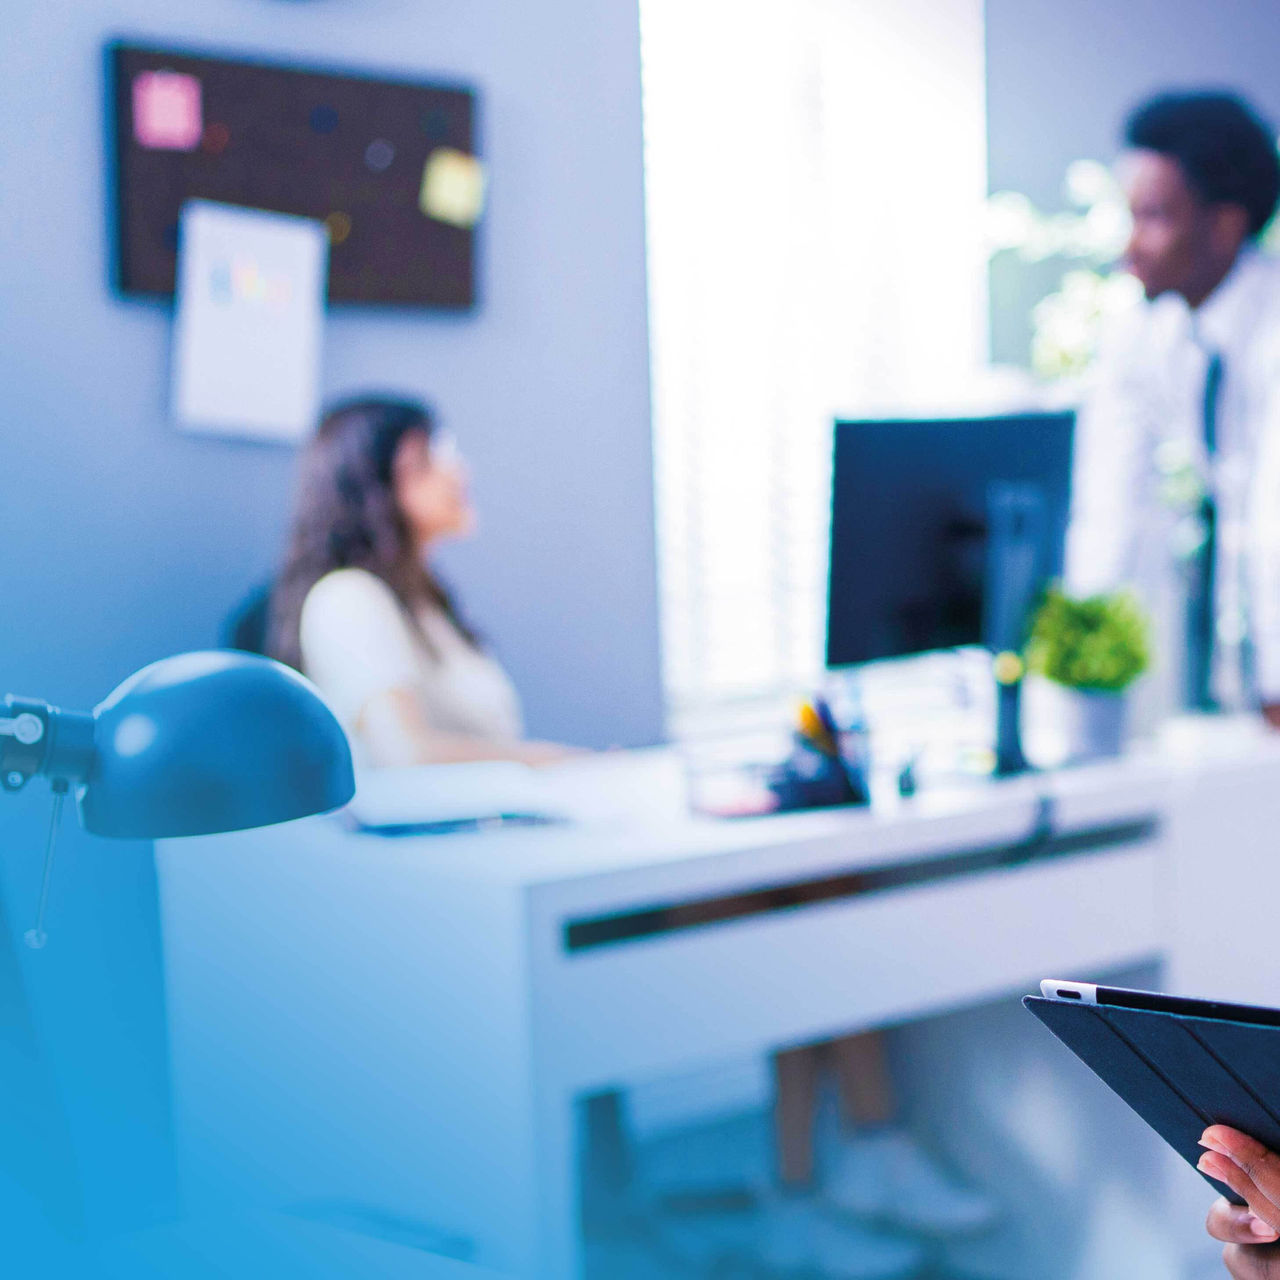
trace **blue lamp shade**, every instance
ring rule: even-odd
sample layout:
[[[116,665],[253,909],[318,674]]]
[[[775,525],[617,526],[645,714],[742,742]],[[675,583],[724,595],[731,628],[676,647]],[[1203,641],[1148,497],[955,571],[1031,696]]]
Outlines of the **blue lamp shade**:
[[[188,653],[156,662],[123,682],[94,712],[94,759],[79,799],[84,828],[103,837],[152,839],[212,834],[273,824],[337,808],[351,800],[355,785],[349,744],[339,722],[311,684],[291,669],[269,659],[233,651]]]

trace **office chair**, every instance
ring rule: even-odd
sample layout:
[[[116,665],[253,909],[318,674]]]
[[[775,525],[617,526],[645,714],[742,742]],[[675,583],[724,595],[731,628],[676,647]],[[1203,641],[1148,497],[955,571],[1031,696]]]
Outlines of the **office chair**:
[[[221,647],[267,656],[267,646],[270,600],[272,585],[268,583],[256,586],[239,602],[224,622],[220,638]]]

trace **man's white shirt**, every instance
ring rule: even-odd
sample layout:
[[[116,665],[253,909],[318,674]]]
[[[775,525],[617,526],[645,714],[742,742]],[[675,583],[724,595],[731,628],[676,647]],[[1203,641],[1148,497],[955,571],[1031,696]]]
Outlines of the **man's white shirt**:
[[[1151,692],[1161,712],[1176,707],[1184,663],[1188,563],[1196,531],[1197,483],[1210,488],[1216,502],[1213,694],[1225,709],[1280,700],[1280,263],[1249,247],[1210,297],[1194,313],[1178,295],[1165,295],[1120,320],[1105,341],[1077,423],[1071,523],[1065,576],[1072,591],[1090,593],[1130,585],[1142,596],[1154,617],[1157,666]],[[1216,455],[1210,461],[1204,439],[1204,398],[1209,359],[1216,352],[1224,368],[1216,413]],[[1246,637],[1252,649],[1252,664],[1244,660]]]

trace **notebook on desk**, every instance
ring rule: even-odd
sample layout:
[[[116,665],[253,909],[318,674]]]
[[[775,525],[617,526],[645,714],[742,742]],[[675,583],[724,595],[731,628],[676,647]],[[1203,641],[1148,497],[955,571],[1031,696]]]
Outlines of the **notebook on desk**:
[[[508,761],[488,761],[365,770],[358,776],[356,795],[346,809],[347,818],[359,830],[390,836],[443,833],[501,824],[533,825],[565,821],[567,816],[537,772],[528,766]]]

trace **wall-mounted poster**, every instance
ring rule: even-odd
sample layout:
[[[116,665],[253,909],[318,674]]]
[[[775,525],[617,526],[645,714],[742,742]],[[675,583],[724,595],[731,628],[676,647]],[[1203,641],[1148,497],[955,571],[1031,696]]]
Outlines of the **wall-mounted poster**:
[[[185,206],[181,215],[178,296],[173,355],[173,407],[175,419],[184,429],[281,441],[297,440],[314,428],[319,408],[319,377],[328,239],[323,224],[312,220],[194,200]]]
[[[180,210],[192,198],[305,217],[325,224],[330,243],[329,301],[467,308],[475,301],[475,229],[483,209],[487,174],[475,152],[475,95],[469,88],[203,56],[118,43],[109,46],[116,155],[116,284],[126,294],[170,295],[175,285]]]

